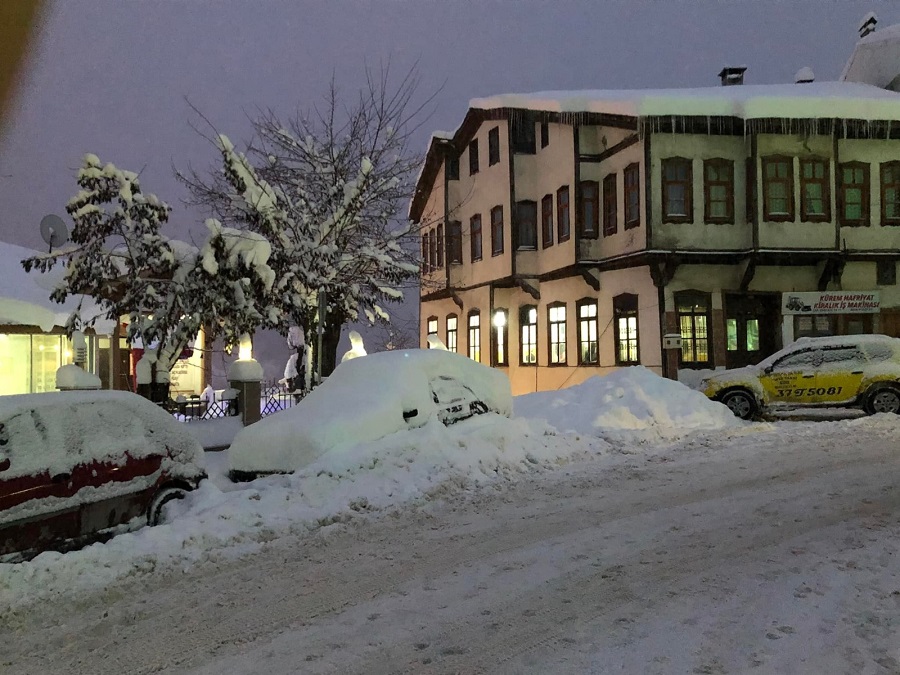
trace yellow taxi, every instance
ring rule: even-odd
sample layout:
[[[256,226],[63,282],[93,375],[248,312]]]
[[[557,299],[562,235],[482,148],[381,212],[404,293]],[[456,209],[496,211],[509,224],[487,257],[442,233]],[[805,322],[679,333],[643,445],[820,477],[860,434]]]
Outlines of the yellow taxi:
[[[700,388],[709,398],[722,402],[737,416],[744,419],[752,419],[765,410],[781,407],[839,407],[860,408],[868,414],[881,412],[900,413],[900,339],[881,335],[851,335],[800,339],[756,365],[718,372],[701,381]]]

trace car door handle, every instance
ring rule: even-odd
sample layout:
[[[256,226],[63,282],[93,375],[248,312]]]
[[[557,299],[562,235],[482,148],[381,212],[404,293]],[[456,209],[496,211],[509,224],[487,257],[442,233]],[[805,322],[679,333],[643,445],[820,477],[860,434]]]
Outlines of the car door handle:
[[[863,374],[863,371],[859,370],[861,371],[853,371],[850,373],[856,375],[859,374]]]
[[[68,482],[71,478],[71,474],[67,473],[60,473],[52,476],[52,481],[55,483],[64,483]]]
[[[815,375],[803,375],[802,377],[805,379],[809,379],[815,377]]]

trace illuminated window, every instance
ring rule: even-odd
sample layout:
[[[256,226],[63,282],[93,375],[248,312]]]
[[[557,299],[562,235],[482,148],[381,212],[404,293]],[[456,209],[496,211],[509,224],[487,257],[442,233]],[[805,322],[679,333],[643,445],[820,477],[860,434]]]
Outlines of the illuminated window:
[[[615,326],[615,339],[616,361],[617,365],[633,365],[639,363],[638,327],[638,296],[633,294],[622,294],[613,298],[613,310]]]
[[[579,364],[598,364],[598,308],[597,301],[593,299],[580,301],[577,306],[579,345]]]
[[[432,335],[437,336],[438,334],[438,321],[437,317],[429,317],[427,321],[427,337]],[[428,342],[428,348],[431,348],[431,344],[432,343]]]
[[[446,321],[447,349],[452,352],[457,352],[458,346],[458,317],[455,315],[448,315]]]
[[[537,308],[534,306],[524,306],[520,308],[520,363],[523,365],[537,365]]]
[[[468,355],[473,361],[481,362],[481,357],[480,311],[474,310],[468,314]]]
[[[504,366],[508,365],[508,313],[506,309],[495,309],[492,319],[492,357],[493,365],[498,366]]]
[[[566,305],[563,303],[556,303],[548,306],[549,363],[552,365],[566,365]]]
[[[709,333],[711,306],[709,294],[692,291],[676,292],[675,297],[676,308],[682,341],[681,364],[690,367],[705,367],[711,363],[711,346]]]

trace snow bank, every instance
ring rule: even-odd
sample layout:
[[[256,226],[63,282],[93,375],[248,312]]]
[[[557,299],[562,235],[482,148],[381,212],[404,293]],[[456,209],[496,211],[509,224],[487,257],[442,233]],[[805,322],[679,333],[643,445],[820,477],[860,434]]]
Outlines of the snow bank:
[[[57,369],[56,376],[56,387],[59,389],[100,389],[102,383],[99,377],[93,373],[89,373],[79,366],[74,364],[68,364]]]
[[[327,454],[295,474],[270,476],[235,486],[215,475],[185,499],[169,504],[170,524],[123,533],[109,541],[65,554],[45,553],[26,563],[0,565],[0,612],[61,594],[70,595],[106,586],[115,581],[164,569],[179,569],[200,562],[234,558],[255,551],[273,539],[400,508],[411,502],[430,502],[495,480],[515,481],[528,474],[608,451],[609,446],[597,438],[562,437],[542,423],[485,413],[446,428],[433,416],[423,426]],[[215,484],[229,486],[224,491]]]
[[[509,381],[505,374],[477,363],[463,356],[445,351],[413,349],[378,353],[345,361],[339,365],[324,383],[311,391],[299,405],[266,418],[239,432],[229,450],[229,465],[232,470],[251,472],[289,472],[303,467],[329,451],[337,453],[361,443],[374,441],[399,431],[424,425],[439,410],[433,398],[431,381],[448,375],[466,385],[493,410],[506,415],[511,414],[512,404]]]
[[[662,437],[674,436],[693,430],[706,430],[740,426],[742,424],[727,407],[678,382],[663,378],[641,366],[621,368],[608,376],[594,376],[581,384],[557,391],[533,393],[516,397],[514,401],[515,416],[541,419],[561,430],[604,436],[617,435],[622,432],[651,431]]]

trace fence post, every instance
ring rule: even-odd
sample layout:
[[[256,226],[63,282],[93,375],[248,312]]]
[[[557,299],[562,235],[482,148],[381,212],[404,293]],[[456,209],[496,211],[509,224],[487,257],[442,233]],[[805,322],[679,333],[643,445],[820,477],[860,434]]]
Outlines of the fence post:
[[[261,366],[255,359],[240,359],[232,363],[229,367],[227,375],[230,386],[238,392],[238,403],[243,425],[247,426],[261,419],[260,408],[261,382],[263,378],[263,370]]]

